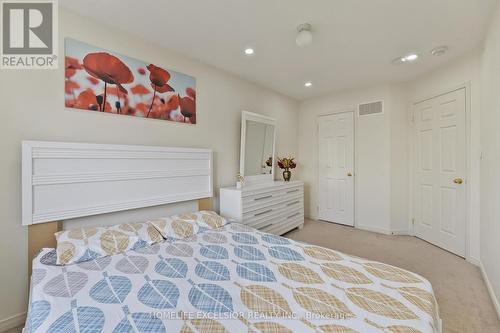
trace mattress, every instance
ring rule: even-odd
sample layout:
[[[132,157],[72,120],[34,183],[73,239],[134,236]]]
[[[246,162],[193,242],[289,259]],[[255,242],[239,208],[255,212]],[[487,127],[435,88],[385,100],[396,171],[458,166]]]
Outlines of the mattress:
[[[437,306],[431,284],[421,276],[389,265],[352,256],[336,251],[261,232],[240,224],[232,223],[216,230],[204,230],[189,239],[164,242],[116,255],[67,266],[55,266],[55,249],[44,249],[33,261],[28,315],[25,333],[46,332],[182,332],[260,332],[264,333],[311,332],[386,332],[423,333],[438,332],[439,320]]]

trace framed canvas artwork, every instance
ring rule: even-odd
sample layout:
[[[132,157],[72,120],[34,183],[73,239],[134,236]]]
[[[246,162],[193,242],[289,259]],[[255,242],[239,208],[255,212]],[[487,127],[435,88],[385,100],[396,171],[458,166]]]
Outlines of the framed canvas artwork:
[[[65,39],[65,107],[95,112],[104,112],[122,115],[157,119],[185,123],[196,124],[196,79],[191,76],[166,69],[161,66],[131,58],[108,51],[69,38]]]

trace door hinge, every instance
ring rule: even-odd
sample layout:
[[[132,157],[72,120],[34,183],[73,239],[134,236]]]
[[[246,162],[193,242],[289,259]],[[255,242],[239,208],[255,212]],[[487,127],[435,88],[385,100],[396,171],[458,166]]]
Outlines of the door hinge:
[[[415,223],[415,218],[412,218],[412,224],[414,227]]]

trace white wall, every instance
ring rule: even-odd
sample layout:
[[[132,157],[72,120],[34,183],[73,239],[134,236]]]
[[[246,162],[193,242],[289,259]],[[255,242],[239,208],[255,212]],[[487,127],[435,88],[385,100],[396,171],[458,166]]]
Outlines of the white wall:
[[[348,91],[305,101],[300,105],[299,124],[299,148],[300,176],[306,182],[305,193],[305,203],[306,215],[315,219],[318,213],[318,145],[317,116],[346,111],[356,111],[359,103],[381,100],[384,100],[384,114],[361,117],[355,117],[356,127],[355,137],[356,153],[356,168],[355,172],[356,190],[356,225],[360,228],[389,234],[392,230],[391,218],[391,135],[401,137],[400,133],[391,133],[392,107],[391,94],[395,91],[389,86],[382,85],[374,87]],[[407,216],[407,211],[394,213]],[[394,107],[402,108],[401,104]]]
[[[468,92],[467,96],[468,110],[468,116],[472,125],[467,130],[467,134],[469,143],[468,160],[468,165],[469,175],[465,175],[468,188],[468,195],[470,199],[470,204],[467,208],[468,218],[470,222],[468,232],[468,259],[475,263],[479,263],[479,250],[480,192],[480,156],[481,152],[480,141],[480,130],[481,94],[480,90],[481,82],[480,76],[481,60],[481,52],[475,52],[464,56],[450,63],[446,66],[425,75],[413,81],[408,84],[409,109],[412,110],[412,103],[455,89],[460,86],[467,85]]]
[[[318,189],[317,150],[317,116],[323,114],[328,114],[350,110],[356,110],[358,103],[384,99],[384,115],[356,118],[356,227],[384,233],[405,234],[409,232],[409,224],[412,215],[410,201],[411,127],[411,114],[413,102],[434,96],[466,84],[468,89],[469,117],[472,125],[468,130],[469,149],[468,162],[469,175],[467,180],[468,192],[471,199],[467,210],[470,223],[468,234],[468,257],[472,262],[479,263],[479,198],[480,118],[480,52],[474,52],[458,59],[443,67],[405,84],[385,85],[357,89],[308,100],[300,103],[299,126],[299,160],[301,164],[301,176],[306,182],[305,204],[307,217],[317,218]]]
[[[500,124],[500,6],[498,6],[486,40],[482,62],[482,89],[481,122],[480,126],[481,136],[481,145],[483,156],[481,163],[481,226],[480,230],[481,244],[481,260],[484,272],[489,282],[490,292],[496,296],[496,303],[497,311],[500,317],[500,306],[498,302],[500,298],[500,203],[500,132],[499,128]]]
[[[215,181],[216,187],[234,184],[239,165],[240,114],[243,109],[268,115],[277,118],[277,154],[297,155],[298,103],[294,100],[237,78],[224,72],[185,57],[129,35],[102,25],[60,8],[60,69],[53,71],[1,71],[0,76],[0,97],[1,113],[0,128],[2,160],[0,167],[0,219],[2,226],[0,236],[0,261],[2,265],[0,276],[0,328],[2,320],[26,311],[28,279],[27,274],[27,229],[21,226],[21,163],[21,141],[26,139],[127,144],[137,144],[171,146],[207,147],[215,150]],[[88,43],[195,76],[197,80],[197,95],[198,125],[192,126],[170,122],[64,109],[64,87],[63,40],[65,35]]]
[[[393,85],[390,89],[390,97],[388,101],[389,105],[391,123],[390,124],[390,149],[391,153],[390,158],[390,168],[391,172],[390,179],[391,217],[390,221],[392,234],[407,234],[408,232],[410,219],[409,214],[409,147],[410,119],[407,107],[408,103],[407,88],[403,85]]]

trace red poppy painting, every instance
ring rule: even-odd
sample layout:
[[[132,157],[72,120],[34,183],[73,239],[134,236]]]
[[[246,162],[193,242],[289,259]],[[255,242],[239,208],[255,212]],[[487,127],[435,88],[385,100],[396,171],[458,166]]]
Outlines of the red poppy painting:
[[[196,81],[194,77],[167,69],[159,65],[137,60],[108,51],[71,39],[65,39],[65,107],[89,111],[156,119],[193,124],[196,124]]]

